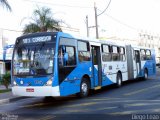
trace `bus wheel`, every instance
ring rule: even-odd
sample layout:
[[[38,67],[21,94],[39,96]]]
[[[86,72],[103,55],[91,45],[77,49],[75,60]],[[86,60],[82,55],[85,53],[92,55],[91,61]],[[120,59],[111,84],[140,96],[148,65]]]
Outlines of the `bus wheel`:
[[[46,98],[45,96],[43,100],[46,101],[54,101],[56,99],[54,97],[50,96],[46,96]]]
[[[145,69],[144,74],[144,79],[147,80],[148,78],[148,74],[147,69]]]
[[[116,85],[117,87],[121,87],[122,85],[122,77],[120,73],[118,73],[117,76],[117,81]]]
[[[85,78],[83,78],[80,86],[80,93],[77,94],[77,96],[81,98],[85,97],[89,95],[89,90],[90,88],[88,80]]]

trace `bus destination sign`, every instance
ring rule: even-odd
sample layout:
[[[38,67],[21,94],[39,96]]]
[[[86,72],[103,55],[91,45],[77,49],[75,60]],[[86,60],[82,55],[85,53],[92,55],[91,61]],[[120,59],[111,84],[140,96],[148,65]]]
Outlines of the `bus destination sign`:
[[[29,43],[33,43],[44,42],[51,41],[51,36],[40,36],[36,37],[28,38],[23,39],[23,43],[28,44]]]

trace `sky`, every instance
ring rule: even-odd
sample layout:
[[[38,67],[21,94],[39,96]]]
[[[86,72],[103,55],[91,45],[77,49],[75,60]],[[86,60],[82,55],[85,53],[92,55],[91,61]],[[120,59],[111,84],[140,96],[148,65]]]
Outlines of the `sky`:
[[[77,32],[69,31],[64,31],[69,33],[82,36],[86,36],[86,15],[88,15],[89,21],[89,26],[95,26],[94,15],[94,3],[96,3],[97,9],[97,13],[99,14],[105,9],[109,2],[109,0],[46,0],[8,0],[8,1],[12,8],[12,12],[7,11],[6,9],[0,6],[0,12],[1,10],[0,19],[0,28],[12,30],[16,30],[16,32],[5,30],[0,30],[1,35],[3,32],[3,37],[9,38],[9,43],[14,43],[16,38],[21,35],[21,31],[22,31],[25,25],[29,23],[29,19],[32,15],[33,10],[39,7],[43,7],[43,6],[51,8],[53,13],[53,18],[65,21],[65,23]],[[132,39],[137,39],[138,32],[145,32],[158,35],[160,31],[160,13],[159,15],[160,9],[160,0],[111,0],[111,3],[107,10],[102,15],[98,16],[99,36],[108,38],[113,37],[127,38]],[[95,37],[95,28],[89,28],[90,37]],[[77,31],[78,28],[78,33]]]

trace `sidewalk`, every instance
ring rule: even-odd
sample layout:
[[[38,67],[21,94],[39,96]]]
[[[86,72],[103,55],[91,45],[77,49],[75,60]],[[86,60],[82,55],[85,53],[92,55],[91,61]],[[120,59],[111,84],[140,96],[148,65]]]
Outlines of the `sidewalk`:
[[[10,92],[0,93],[0,101],[3,99],[8,99],[15,98],[15,96],[13,96],[11,90]]]
[[[5,90],[6,89],[4,85],[0,85],[0,90]],[[11,89],[11,86],[9,86],[9,89]]]
[[[15,96],[12,94],[12,91],[8,91],[10,92],[0,93],[0,104],[8,103],[11,102],[16,101],[21,99],[25,99],[27,97]],[[4,86],[0,85],[0,90],[5,90],[6,88]],[[8,88],[11,89],[11,87]]]

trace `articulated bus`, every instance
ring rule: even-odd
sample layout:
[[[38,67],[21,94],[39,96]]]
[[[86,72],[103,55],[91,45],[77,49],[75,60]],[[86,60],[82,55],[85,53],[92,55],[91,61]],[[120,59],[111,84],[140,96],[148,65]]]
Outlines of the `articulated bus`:
[[[129,45],[119,45],[108,40],[87,39],[77,38],[69,34],[61,32],[45,32],[43,33],[35,33],[22,36],[17,38],[14,49],[12,61],[12,91],[14,95],[23,96],[66,96],[76,94],[81,97],[88,96],[90,90],[95,90],[100,89],[104,86],[115,84],[120,87],[124,81],[129,80],[133,80],[137,78],[142,78],[147,79],[151,75],[155,75],[156,71],[155,54],[154,50],[152,49],[140,47]]]

